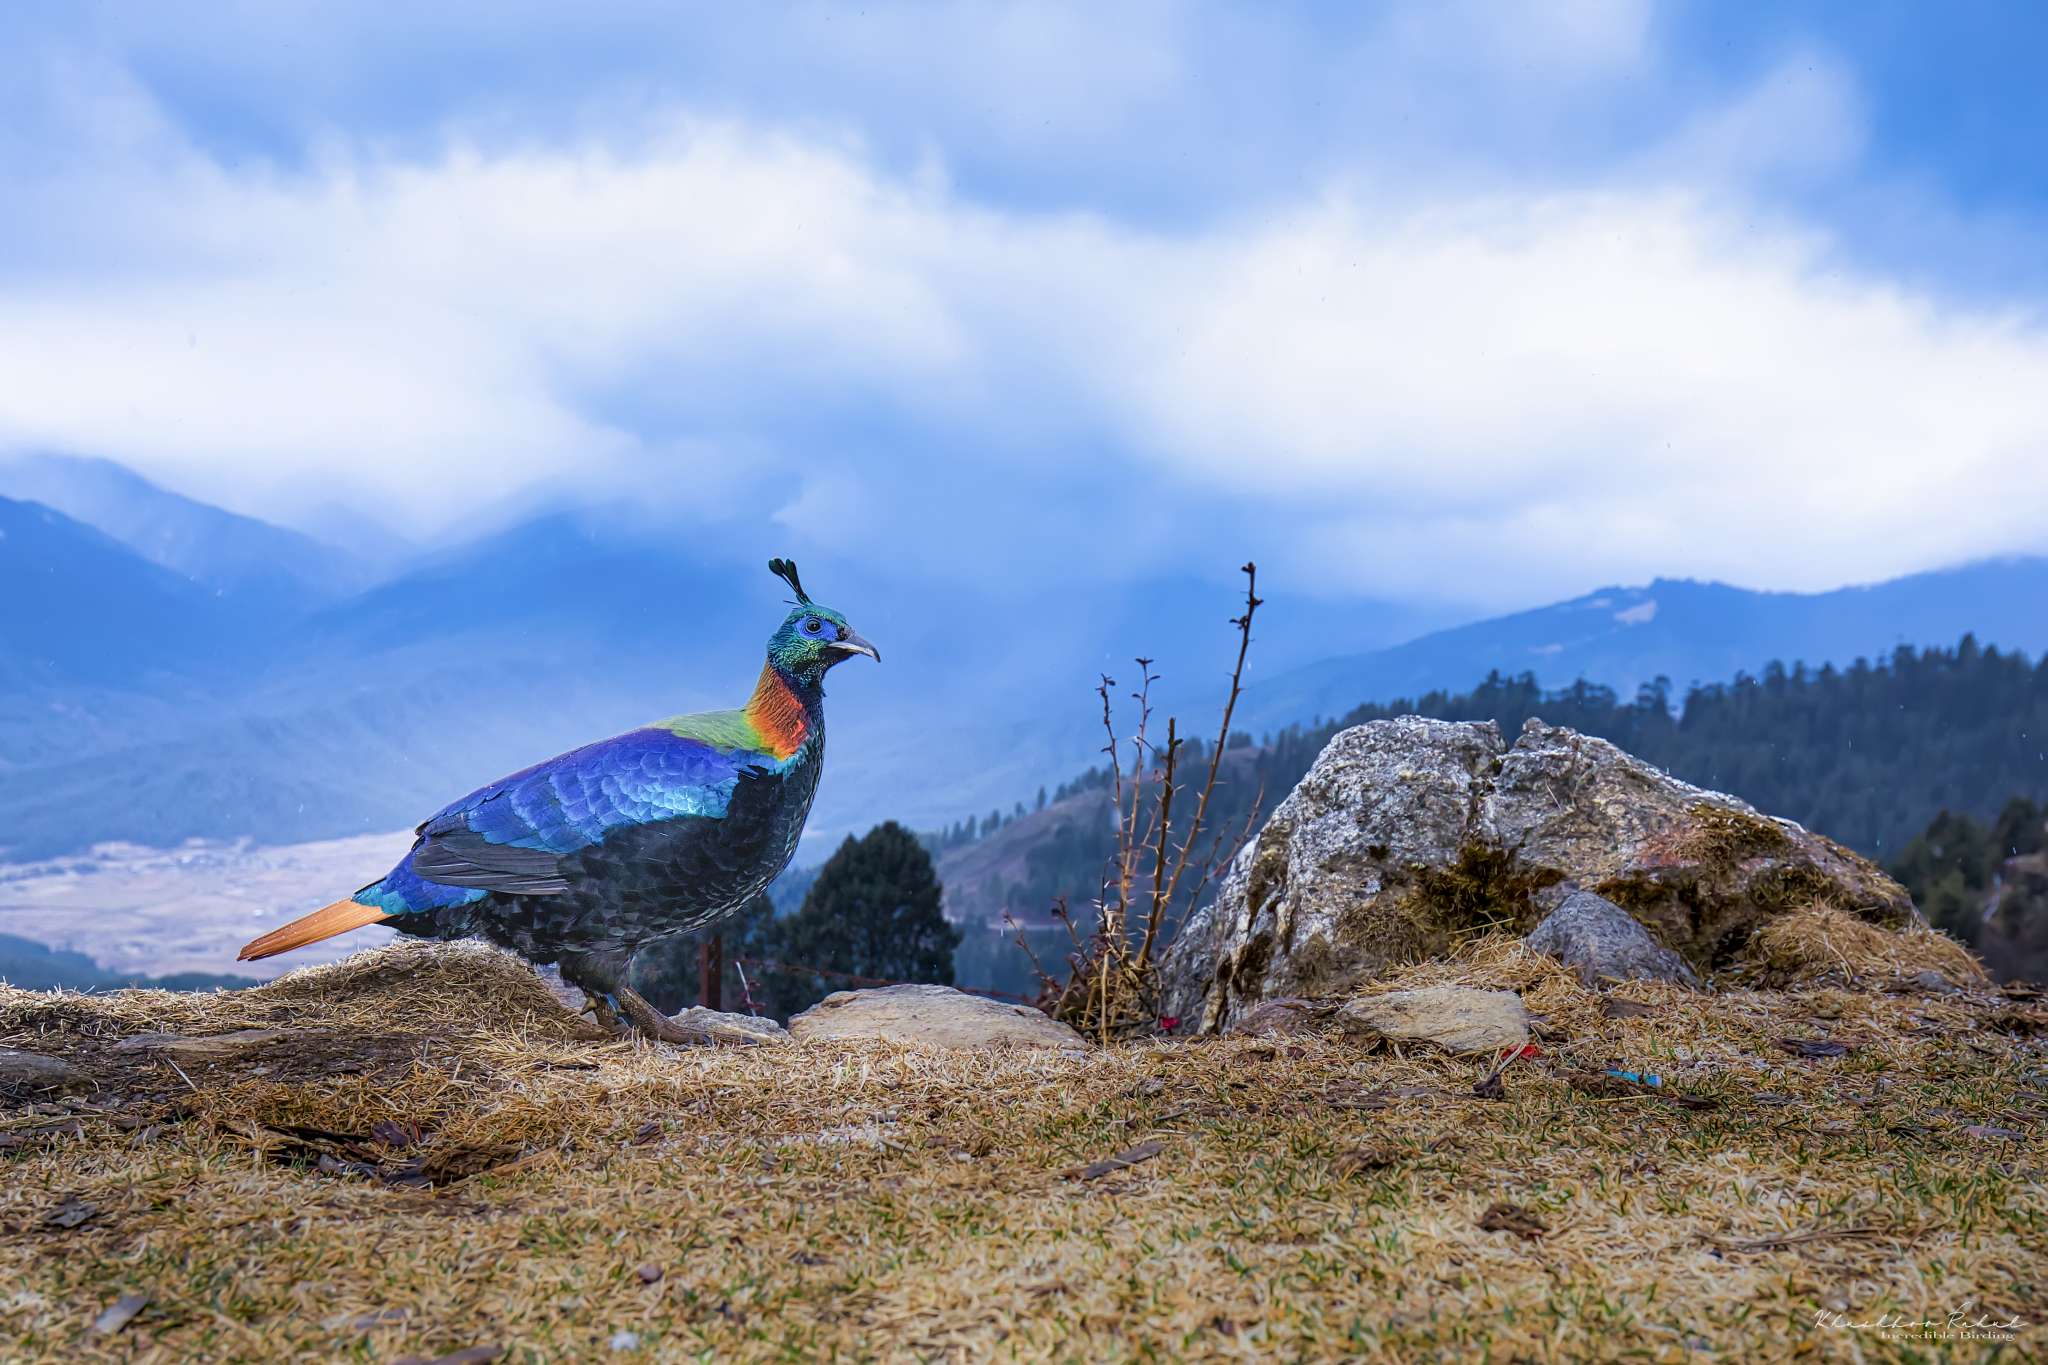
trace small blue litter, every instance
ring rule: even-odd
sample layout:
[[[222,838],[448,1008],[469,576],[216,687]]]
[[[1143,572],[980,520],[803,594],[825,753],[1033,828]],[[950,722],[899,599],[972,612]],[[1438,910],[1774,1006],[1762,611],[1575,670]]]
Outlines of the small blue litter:
[[[1661,1076],[1654,1074],[1644,1074],[1626,1070],[1608,1069],[1605,1074],[1628,1082],[1660,1088],[1663,1082]]]

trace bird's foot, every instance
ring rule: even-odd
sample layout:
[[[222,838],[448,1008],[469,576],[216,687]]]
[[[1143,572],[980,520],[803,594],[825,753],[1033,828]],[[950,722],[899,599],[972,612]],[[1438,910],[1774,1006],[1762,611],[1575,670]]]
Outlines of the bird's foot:
[[[690,1046],[745,1046],[757,1044],[764,1039],[737,1029],[721,1029],[714,1025],[685,1025],[665,1016],[636,992],[622,987],[616,993],[615,999],[619,1009],[634,1030],[657,1041]]]

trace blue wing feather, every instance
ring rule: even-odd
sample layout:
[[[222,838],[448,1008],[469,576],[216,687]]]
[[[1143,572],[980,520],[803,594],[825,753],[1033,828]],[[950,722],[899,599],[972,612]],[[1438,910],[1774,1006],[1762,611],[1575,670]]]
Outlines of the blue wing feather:
[[[761,754],[721,747],[653,725],[588,745],[484,786],[439,811],[418,827],[418,841],[390,876],[358,893],[356,900],[401,913],[472,902],[495,890],[515,894],[549,894],[565,890],[556,859],[598,842],[618,827],[690,816],[722,818],[739,776],[764,760]]]

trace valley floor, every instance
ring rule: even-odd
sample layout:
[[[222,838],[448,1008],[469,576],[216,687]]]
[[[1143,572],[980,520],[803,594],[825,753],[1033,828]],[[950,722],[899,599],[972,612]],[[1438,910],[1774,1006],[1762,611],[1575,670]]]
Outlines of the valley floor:
[[[2048,1340],[2048,1082],[2039,1002],[1999,995],[1623,988],[1630,1011],[1511,946],[1414,970],[1398,985],[1453,980],[1520,990],[1546,1031],[1542,1055],[1512,1064],[1497,1100],[1473,1094],[1484,1063],[1314,1038],[1120,1045],[1087,1052],[928,1052],[869,1043],[692,1052],[602,1039],[560,1010],[522,966],[482,949],[403,944],[237,994],[76,997],[0,990],[0,1045],[62,1057],[76,1069],[69,1086],[0,1106],[0,1358],[169,1361],[386,1360],[496,1347],[504,1360],[1414,1358],[2036,1358]],[[210,1045],[115,1045],[144,1031],[210,1035],[279,1029]],[[1598,1079],[1614,1061],[1665,1076],[1657,1092]],[[1841,1056],[1795,1057],[1783,1039],[1841,1045]]]
[[[410,830],[280,846],[198,840],[172,849],[126,844],[103,844],[86,853],[28,863],[0,863],[0,932],[84,954],[115,974],[152,976],[197,972],[268,978],[318,962],[331,961],[396,937],[390,930],[375,928],[280,959],[238,964],[236,954],[251,938],[372,882],[405,853],[414,835]]]

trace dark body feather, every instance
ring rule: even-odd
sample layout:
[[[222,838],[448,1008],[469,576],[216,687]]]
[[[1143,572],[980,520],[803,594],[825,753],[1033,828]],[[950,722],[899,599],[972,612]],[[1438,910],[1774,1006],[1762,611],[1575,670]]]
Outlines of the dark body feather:
[[[724,816],[687,815],[617,827],[587,847],[554,858],[550,881],[559,881],[562,890],[521,894],[517,872],[504,875],[507,890],[490,892],[480,900],[397,917],[390,923],[406,934],[443,939],[481,937],[540,963],[559,963],[566,979],[597,994],[616,989],[634,952],[656,939],[694,931],[734,912],[771,883],[793,856],[822,771],[823,729],[821,716],[802,748],[780,772],[754,765],[739,771]]]

